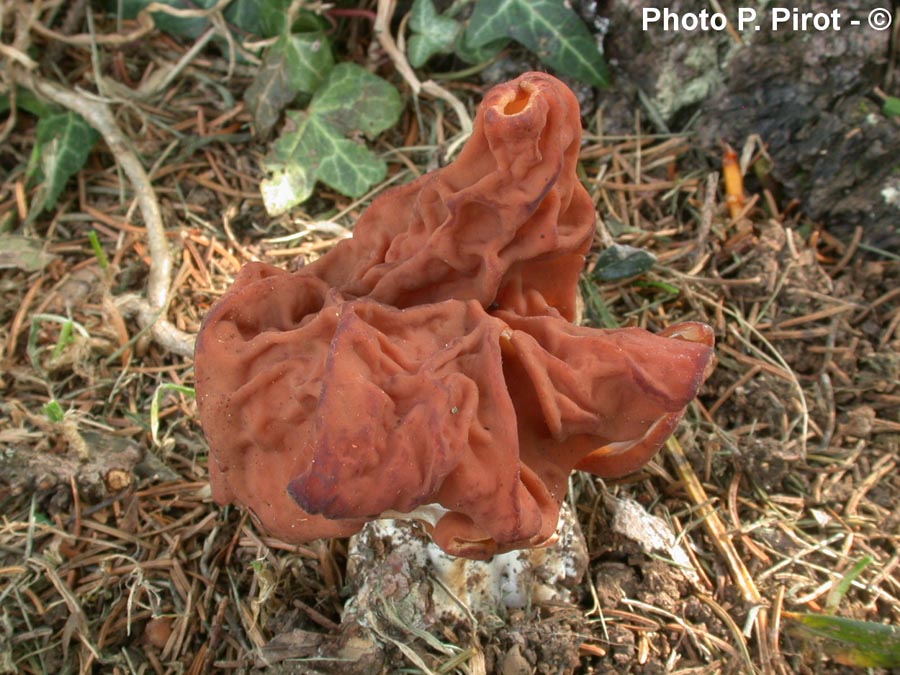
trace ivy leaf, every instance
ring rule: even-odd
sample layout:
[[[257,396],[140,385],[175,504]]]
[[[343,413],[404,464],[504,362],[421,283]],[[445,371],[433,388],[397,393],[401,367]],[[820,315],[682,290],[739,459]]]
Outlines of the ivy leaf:
[[[561,73],[596,86],[606,86],[609,82],[605,61],[587,27],[568,5],[565,0],[481,0],[476,3],[464,35],[466,47],[474,48],[485,46],[504,38],[512,38],[534,53],[541,61]]]
[[[359,142],[345,138],[346,134],[360,132],[372,136],[395,124],[402,109],[399,93],[388,83],[355,64],[345,63],[335,67],[324,84],[316,93],[307,111],[288,111],[286,129],[273,145],[264,162],[268,177],[261,182],[261,191],[266,208],[270,215],[278,215],[309,198],[313,192],[317,180],[346,195],[358,198],[386,176],[386,164]]]
[[[262,138],[268,137],[280,118],[281,112],[298,94],[297,90],[291,86],[283,52],[270,48],[263,57],[263,61],[253,81],[245,91],[244,98],[252,118],[257,135]]]
[[[271,175],[261,182],[261,191],[266,208],[270,215],[280,215],[311,196],[317,179],[350,197],[360,197],[372,185],[384,179],[386,172],[385,164],[362,145],[342,137],[318,116],[301,111],[288,111],[287,115],[291,128],[276,141],[264,164]]]
[[[17,109],[21,111],[23,110],[37,117],[45,116],[50,113],[53,108],[44,101],[39,98],[31,91],[22,87],[16,87],[15,100]],[[11,108],[12,102],[11,96],[9,92],[0,94],[0,113],[5,113]]]
[[[224,17],[226,21],[241,30],[256,35],[263,35],[263,30],[261,18],[261,5],[266,3],[262,3],[257,0],[233,0],[226,9],[224,13]]]
[[[263,0],[259,5],[259,12],[260,34],[264,37],[275,37],[285,34],[314,32],[327,30],[330,26],[325,19],[311,11],[300,8],[292,24],[288,26],[287,22],[291,0]]]
[[[266,211],[272,216],[277,216],[287,212],[296,205],[302,203],[313,194],[314,179],[307,167],[298,162],[292,161],[290,156],[282,157],[280,153],[273,150],[264,162],[264,167],[268,172],[268,177],[262,180],[260,184],[260,190]]]
[[[602,252],[597,259],[592,275],[595,280],[604,281],[616,281],[636,276],[648,271],[652,268],[656,261],[656,257],[648,251],[626,245],[614,244]]]
[[[195,40],[200,37],[210,25],[208,19],[201,17],[179,17],[161,11],[151,13],[155,26],[162,31],[175,36],[180,36]],[[117,2],[107,2],[110,11],[119,12],[124,19],[135,19],[141,10],[150,5],[153,0],[121,0]],[[161,4],[177,9],[208,9],[214,5],[215,0],[198,0],[194,3],[189,3],[184,0],[167,0]]]
[[[36,127],[36,141],[30,160],[28,174],[30,183],[40,183],[38,194],[34,201],[35,212],[56,206],[57,200],[69,178],[78,172],[84,165],[99,134],[79,115],[69,111],[41,118]]]
[[[411,12],[409,26],[413,34],[409,39],[407,51],[410,64],[416,68],[423,66],[431,57],[439,53],[447,53],[451,52],[461,30],[461,24],[452,18],[440,15],[436,10],[432,0],[415,0]]]
[[[311,93],[316,91],[329,74],[334,65],[334,60],[329,42],[323,31],[296,33],[284,37],[272,47],[282,52],[289,82],[297,91]]]
[[[396,123],[402,110],[402,102],[399,92],[385,80],[352,63],[343,63],[336,66],[329,76],[327,84],[315,96],[310,107],[312,113],[322,118],[325,122],[344,135],[363,133],[369,138],[373,138]]]
[[[290,4],[290,0],[264,0],[259,3],[260,33],[264,37],[274,37],[283,34],[286,30],[286,20]]]
[[[470,64],[480,64],[488,62],[497,56],[510,42],[510,38],[503,38],[478,47],[472,46],[466,38],[466,34],[464,31],[460,33],[453,50],[456,56]]]
[[[151,13],[156,27],[169,34],[196,40],[211,26],[210,19],[203,17],[179,17],[164,11],[157,11]],[[233,0],[224,13],[225,19],[240,30],[259,35],[261,31],[261,8],[258,0]],[[111,12],[121,13],[122,18],[135,19],[139,12],[157,0],[117,0],[105,2],[107,9]],[[211,9],[217,0],[164,0],[161,4],[176,9]]]
[[[277,122],[283,109],[301,93],[312,94],[319,88],[335,64],[329,41],[322,31],[283,35],[265,54],[262,65],[254,80],[245,92],[245,100],[252,115],[257,132],[262,137],[267,137]]]

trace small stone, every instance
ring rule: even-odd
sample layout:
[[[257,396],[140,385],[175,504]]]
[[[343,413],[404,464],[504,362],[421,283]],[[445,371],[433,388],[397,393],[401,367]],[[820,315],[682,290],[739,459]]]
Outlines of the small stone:
[[[503,658],[501,666],[502,675],[531,675],[534,671],[532,666],[521,652],[519,645],[514,645],[506,653]]]

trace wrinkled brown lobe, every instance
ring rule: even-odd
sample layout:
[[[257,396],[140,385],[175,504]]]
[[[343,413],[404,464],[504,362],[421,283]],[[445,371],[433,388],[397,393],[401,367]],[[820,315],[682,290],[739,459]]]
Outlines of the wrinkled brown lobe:
[[[435,541],[449,553],[486,559],[496,552],[544,544],[554,533],[569,473],[577,467],[610,478],[634,471],[649,460],[672,430],[702,382],[712,354],[711,329],[696,323],[673,327],[660,337],[640,329],[598,330],[573,325],[578,278],[593,237],[593,203],[575,175],[581,132],[577,102],[565,86],[546,74],[530,73],[490,90],[480,107],[473,134],[455,163],[378,197],[359,220],[352,237],[295,274],[258,263],[247,265],[207,316],[196,344],[196,384],[201,422],[210,444],[210,477],[215,500],[249,506],[264,528],[289,543],[349,534],[386,511],[409,513],[433,503],[445,510],[431,530]]]

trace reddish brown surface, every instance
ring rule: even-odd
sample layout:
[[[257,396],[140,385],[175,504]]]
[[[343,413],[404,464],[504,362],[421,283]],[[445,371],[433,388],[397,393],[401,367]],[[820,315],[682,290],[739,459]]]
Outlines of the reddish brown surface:
[[[544,542],[554,532],[569,473],[576,466],[609,477],[635,471],[655,453],[702,382],[712,354],[712,330],[699,324],[676,326],[660,337],[639,329],[608,331],[573,326],[578,277],[593,236],[594,209],[575,172],[581,133],[577,101],[565,86],[546,74],[530,73],[489,91],[480,109],[472,137],[454,164],[382,195],[370,206],[347,241],[295,274],[262,264],[248,265],[206,318],[197,343],[196,386],[201,420],[211,447],[210,476],[216,501],[243,503],[273,535],[292,542],[353,533],[365,521],[387,511],[409,512],[425,504],[439,504],[450,511],[432,529],[435,541],[450,553],[476,558]]]

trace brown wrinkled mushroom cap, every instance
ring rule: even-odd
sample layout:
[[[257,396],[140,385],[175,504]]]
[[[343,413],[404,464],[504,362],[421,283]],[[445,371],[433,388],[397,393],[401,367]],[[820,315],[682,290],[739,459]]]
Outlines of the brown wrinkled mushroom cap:
[[[453,164],[383,194],[370,205],[355,226],[353,238],[340,242],[333,250],[309,266],[308,270],[349,297],[365,297],[400,308],[451,299],[476,300],[485,307],[496,303],[523,313],[542,313],[552,306],[568,319],[574,318],[577,281],[594,234],[595,214],[591,199],[577,178],[576,169],[581,137],[579,107],[571,91],[556,79],[541,73],[530,73],[489,90],[479,109],[471,137]]]
[[[201,422],[210,444],[210,478],[215,500],[247,505],[265,529],[289,543],[350,534],[381,514],[408,514],[428,520],[435,541],[449,553],[474,558],[547,542],[553,536],[569,473],[577,467],[609,478],[637,470],[658,450],[701,385],[712,357],[712,330],[700,324],[682,324],[656,336],[640,329],[598,330],[573,325],[578,277],[593,236],[595,215],[589,196],[575,175],[581,133],[577,101],[565,86],[546,74],[530,73],[490,90],[480,107],[473,134],[455,163],[378,197],[359,220],[353,236],[294,274],[263,264],[249,264],[205,318],[196,349],[196,390]]]

